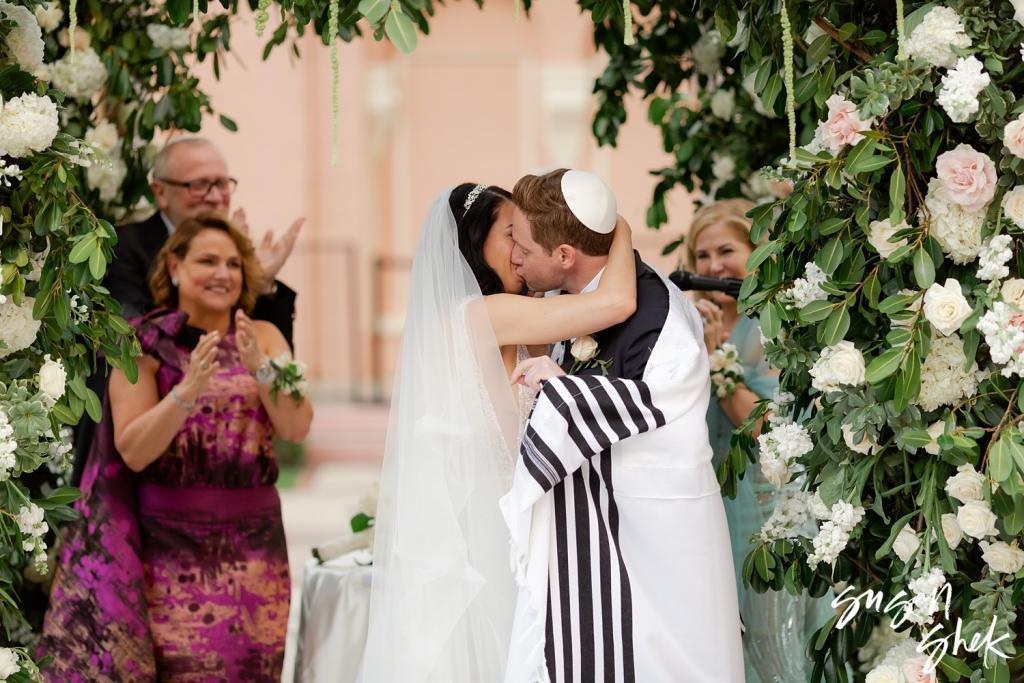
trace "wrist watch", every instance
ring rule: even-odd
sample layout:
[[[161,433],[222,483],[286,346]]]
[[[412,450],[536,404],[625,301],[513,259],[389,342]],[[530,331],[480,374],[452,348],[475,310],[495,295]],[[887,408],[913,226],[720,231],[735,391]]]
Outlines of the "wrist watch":
[[[269,360],[265,358],[254,374],[254,377],[258,385],[269,384],[274,380],[276,373]]]

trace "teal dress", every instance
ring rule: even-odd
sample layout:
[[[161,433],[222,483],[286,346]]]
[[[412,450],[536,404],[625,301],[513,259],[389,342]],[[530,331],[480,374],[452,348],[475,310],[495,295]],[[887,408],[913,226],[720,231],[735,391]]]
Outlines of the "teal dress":
[[[758,533],[771,514],[781,491],[765,479],[757,463],[748,463],[744,476],[738,481],[736,499],[724,499],[730,534],[741,615],[745,629],[743,637],[746,683],[786,683],[809,680],[810,663],[805,654],[808,637],[828,619],[828,600],[814,600],[805,595],[795,597],[785,592],[760,593],[743,587],[742,572],[744,560],[753,548],[751,537]],[[777,376],[764,358],[757,321],[740,315],[728,341],[736,346],[743,369],[745,386],[761,398],[771,398],[778,384]],[[736,428],[712,393],[707,417],[716,470],[728,453],[732,431]]]

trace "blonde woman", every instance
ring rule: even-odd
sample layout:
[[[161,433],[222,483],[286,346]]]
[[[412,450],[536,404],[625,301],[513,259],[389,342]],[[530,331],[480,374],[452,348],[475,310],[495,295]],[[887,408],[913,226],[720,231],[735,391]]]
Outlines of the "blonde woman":
[[[808,636],[824,622],[827,599],[813,600],[804,596],[796,598],[784,592],[758,593],[743,586],[742,565],[753,548],[750,539],[770,516],[780,491],[766,481],[756,463],[748,464],[744,477],[737,484],[736,498],[724,501],[730,532],[741,615],[745,629],[743,640],[746,683],[767,683],[808,680],[807,659],[804,653]],[[705,342],[710,354],[727,342],[736,347],[744,374],[733,389],[711,397],[707,418],[716,469],[727,455],[732,431],[746,421],[759,400],[771,397],[778,385],[778,373],[769,366],[764,357],[757,320],[741,313],[734,298],[720,292],[698,292],[695,303],[703,319]],[[697,275],[721,278],[745,278],[747,273],[745,265],[755,246],[750,239],[751,220],[745,215],[755,204],[743,199],[727,199],[701,207],[695,214],[687,241],[686,256],[688,268]]]

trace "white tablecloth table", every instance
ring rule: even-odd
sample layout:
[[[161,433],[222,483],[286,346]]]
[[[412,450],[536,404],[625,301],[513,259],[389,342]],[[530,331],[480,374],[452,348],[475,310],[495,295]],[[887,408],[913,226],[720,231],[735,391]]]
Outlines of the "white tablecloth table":
[[[357,564],[370,558],[367,552],[357,552],[320,564],[312,557],[307,563],[304,570],[294,674],[294,683],[354,683],[360,666],[367,633],[372,567]]]

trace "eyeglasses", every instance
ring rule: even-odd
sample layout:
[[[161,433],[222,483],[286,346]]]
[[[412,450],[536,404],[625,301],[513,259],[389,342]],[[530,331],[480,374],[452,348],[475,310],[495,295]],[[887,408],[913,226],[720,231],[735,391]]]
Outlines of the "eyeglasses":
[[[172,180],[158,177],[159,181],[173,186],[185,188],[188,193],[194,198],[203,198],[207,196],[211,189],[215,187],[221,192],[227,194],[233,193],[236,188],[238,183],[237,179],[230,177],[223,177],[212,180],[206,179],[201,179],[185,182]]]

